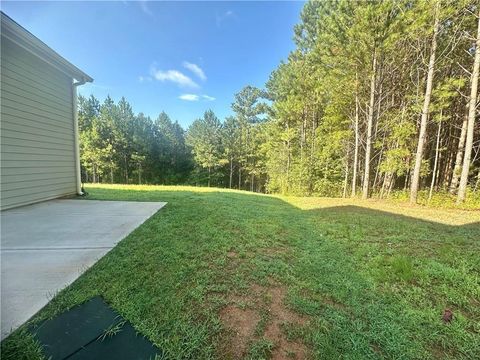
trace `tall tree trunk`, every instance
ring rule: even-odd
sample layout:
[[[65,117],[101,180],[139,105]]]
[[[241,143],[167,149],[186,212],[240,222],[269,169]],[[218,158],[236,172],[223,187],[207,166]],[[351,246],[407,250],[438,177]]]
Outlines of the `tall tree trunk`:
[[[452,126],[449,126],[449,132],[447,136],[446,154],[445,167],[444,165],[442,180],[438,183],[442,183],[443,188],[450,189],[451,179],[452,181],[452,175],[455,157],[454,145],[454,141],[452,131]]]
[[[405,180],[404,187],[403,191],[406,192],[409,185],[409,180],[411,179],[410,172],[411,174],[411,169],[409,168],[408,167],[407,172],[405,176]]]
[[[358,87],[358,73],[356,73],[356,82],[355,105],[355,143],[353,165],[353,169],[352,188],[351,197],[355,197],[356,195],[357,174],[358,162],[359,140],[359,110]]]
[[[390,183],[390,179],[391,179],[393,175],[392,172],[389,171],[384,174],[384,178],[382,186],[380,192],[380,199],[383,199],[385,194],[385,190],[388,189]]]
[[[349,148],[347,148],[347,154],[345,162],[345,175],[344,180],[343,193],[342,197],[345,198],[346,198],[347,194],[348,183],[349,167],[348,161],[349,153]]]
[[[211,173],[211,168],[209,165],[208,170],[208,187],[210,187]]]
[[[459,140],[457,150],[454,169],[453,171],[452,178],[450,186],[450,193],[456,194],[461,172],[463,156],[464,152],[468,120],[468,110],[467,110],[463,121]],[[468,108],[468,103],[467,106]]]
[[[238,178],[238,189],[241,190],[241,173],[242,169],[239,163]]]
[[[373,56],[373,60],[372,73],[370,87],[370,97],[369,110],[367,124],[367,137],[366,142],[365,165],[364,173],[363,188],[362,199],[367,199],[369,194],[369,186],[370,164],[372,141],[372,132],[374,112],[375,96],[376,75],[377,65],[377,54],[375,48]]]
[[[395,183],[395,174],[392,174],[389,181],[389,185],[387,193],[387,197],[389,197]]]
[[[375,192],[376,190],[377,182],[380,171],[380,165],[382,161],[383,157],[384,148],[385,142],[385,134],[384,134],[382,142],[382,146],[380,150],[379,156],[375,173],[374,181],[372,187],[372,191]]]
[[[435,183],[437,170],[439,155],[440,136],[441,130],[441,119],[438,125],[435,153],[434,167],[433,169],[431,182],[428,200],[429,201],[431,200]]]
[[[435,190],[437,191],[440,189],[441,185],[440,186],[441,181],[441,177],[442,173],[441,165],[443,160],[444,154],[443,150],[440,150],[440,148],[444,148],[443,144],[443,140],[440,136],[439,151],[438,156],[437,167],[435,183]]]
[[[229,186],[230,190],[232,188],[233,174],[233,157],[231,157],[230,160],[230,167],[229,182]]]
[[[416,203],[417,201],[420,178],[421,163],[422,163],[426,134],[427,122],[430,109],[430,104],[433,82],[435,62],[437,43],[437,37],[439,29],[439,2],[436,2],[434,28],[432,40],[431,51],[429,62],[424,102],[421,117],[419,137],[416,154],[414,170],[411,181],[410,199],[410,203]]]
[[[478,16],[478,24],[474,64],[472,74],[471,87],[471,91],[469,105],[468,119],[466,140],[464,156],[461,176],[458,191],[457,203],[462,203],[465,199],[470,166],[472,149],[473,145],[474,128],[477,98],[478,92],[478,86],[480,63],[480,10]]]

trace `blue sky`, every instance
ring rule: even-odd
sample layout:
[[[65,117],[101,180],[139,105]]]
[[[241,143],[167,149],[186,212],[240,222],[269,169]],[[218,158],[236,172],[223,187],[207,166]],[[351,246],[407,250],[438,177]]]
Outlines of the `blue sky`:
[[[2,10],[60,54],[94,78],[94,83],[80,87],[80,93],[84,95],[93,94],[102,101],[109,93],[116,102],[123,96],[131,103],[135,112],[142,112],[154,118],[163,110],[185,127],[210,107],[221,119],[231,114],[230,106],[234,94],[247,84],[263,87],[270,74],[294,47],[292,39],[294,24],[298,23],[303,2],[8,2],[2,1]]]

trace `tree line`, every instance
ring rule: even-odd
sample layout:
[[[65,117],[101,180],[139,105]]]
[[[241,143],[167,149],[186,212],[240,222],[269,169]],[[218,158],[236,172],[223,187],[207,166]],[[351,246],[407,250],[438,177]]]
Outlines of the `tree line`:
[[[379,2],[309,1],[301,13],[302,22],[294,28],[296,49],[272,75],[267,87],[274,99],[273,110],[278,137],[286,140],[278,142],[276,154],[284,154],[281,169],[275,177],[278,190],[297,190],[301,193],[329,193],[355,196],[360,192],[364,199],[375,193],[380,197],[387,196],[394,189],[409,189],[411,202],[416,202],[419,189],[458,191],[458,201],[464,201],[468,183],[477,189],[480,179],[479,147],[478,106],[478,84],[480,53],[479,26],[480,16],[478,3],[474,1],[386,1]]]
[[[247,86],[237,93],[232,104],[233,115],[221,121],[210,109],[184,131],[163,112],[154,122],[141,114],[135,116],[124,98],[116,106],[109,97],[102,106],[93,98],[80,100],[82,164],[91,181],[169,183],[184,183],[235,188],[253,191],[302,195],[387,197],[394,191],[409,192],[411,202],[416,202],[420,190],[427,190],[429,198],[436,191],[451,192],[461,202],[480,187],[480,140],[478,83],[480,60],[480,9],[477,1],[403,1],[361,2],[324,0],[307,2],[301,14],[301,21],[294,29],[295,50],[272,73],[264,89]]]
[[[93,95],[88,98],[79,95],[78,119],[79,123],[81,171],[83,181],[90,182],[175,184],[186,182],[193,167],[191,153],[185,142],[184,131],[177,121],[173,122],[166,113],[162,112],[155,121],[141,113],[135,115],[130,104],[123,97],[117,104],[109,97],[101,104]]]

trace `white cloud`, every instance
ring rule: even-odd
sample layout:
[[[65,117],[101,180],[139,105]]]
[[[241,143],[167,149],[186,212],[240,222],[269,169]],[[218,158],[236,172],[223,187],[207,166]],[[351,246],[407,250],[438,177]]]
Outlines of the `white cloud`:
[[[231,18],[235,17],[235,13],[231,10],[229,10],[219,15],[217,13],[216,18],[216,23],[217,27],[221,27],[222,23],[229,18]]]
[[[198,84],[194,82],[191,78],[176,70],[170,70],[166,71],[158,70],[153,66],[151,70],[151,75],[157,80],[162,82],[169,81],[174,83],[181,87],[199,88]]]
[[[198,77],[202,80],[205,81],[207,78],[203,70],[197,65],[196,64],[185,61],[184,60],[183,65],[184,67],[191,71]]]
[[[198,101],[202,99],[206,101],[214,101],[215,99],[214,97],[206,95],[206,94],[201,95],[191,94],[183,94],[178,97],[178,98],[182,100],[189,101]]]
[[[179,99],[187,101],[197,101],[199,100],[199,96],[194,94],[183,94],[179,96]]]

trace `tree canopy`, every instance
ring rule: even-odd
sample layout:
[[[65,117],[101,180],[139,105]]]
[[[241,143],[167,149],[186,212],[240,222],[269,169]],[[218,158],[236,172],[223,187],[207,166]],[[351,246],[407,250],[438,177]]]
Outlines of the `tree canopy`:
[[[83,171],[88,181],[137,182],[165,184],[187,183],[299,195],[385,197],[396,191],[409,191],[411,201],[416,202],[418,190],[458,192],[459,203],[480,187],[480,141],[478,79],[480,58],[479,27],[480,9],[474,0],[352,2],[352,0],[307,1],[293,32],[296,49],[272,72],[264,90],[248,85],[233,96],[232,115],[222,121],[210,110],[184,130],[164,112],[154,121],[142,114],[135,115],[127,101],[122,98],[116,105],[109,97],[101,105],[94,97],[78,99]]]

